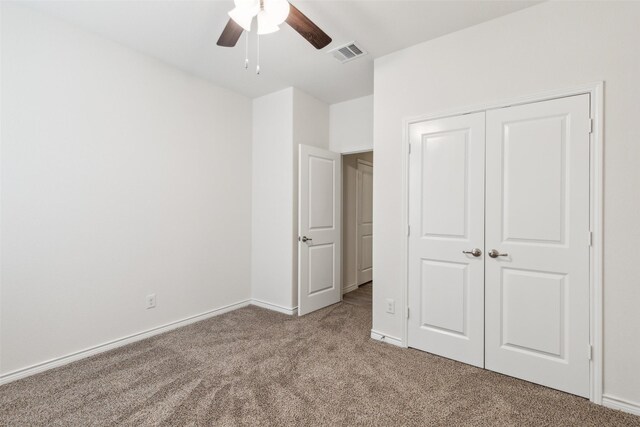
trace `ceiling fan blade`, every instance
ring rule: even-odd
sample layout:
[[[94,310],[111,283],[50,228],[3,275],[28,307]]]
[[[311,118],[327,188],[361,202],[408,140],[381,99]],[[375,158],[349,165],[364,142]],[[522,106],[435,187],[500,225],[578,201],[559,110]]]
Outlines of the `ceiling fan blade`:
[[[239,25],[232,19],[229,19],[217,43],[218,46],[229,47],[233,47],[235,46],[243,31],[243,28]]]
[[[332,39],[306,16],[294,6],[290,4],[290,11],[286,21],[289,25],[317,49],[321,49],[331,43]]]

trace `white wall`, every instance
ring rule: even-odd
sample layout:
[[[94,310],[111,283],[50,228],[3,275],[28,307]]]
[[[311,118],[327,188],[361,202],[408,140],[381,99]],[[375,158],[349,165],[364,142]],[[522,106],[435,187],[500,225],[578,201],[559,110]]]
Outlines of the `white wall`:
[[[373,95],[366,96],[331,105],[330,108],[330,150],[335,152],[344,153],[371,150],[373,149],[373,111],[374,99]]]
[[[298,188],[299,146],[300,144],[313,146],[328,150],[329,146],[330,117],[329,112],[329,105],[313,97],[298,89],[294,89],[293,95],[294,105],[293,133],[294,153],[293,173],[294,177],[293,200],[294,209],[293,218],[293,241],[294,267],[292,273],[292,278],[293,286],[292,295],[294,303],[297,307],[298,295],[298,243],[297,239],[298,235]]]
[[[368,152],[352,154],[342,156],[342,173],[343,187],[342,216],[343,220],[342,225],[342,288],[344,293],[354,290],[358,287],[357,281],[357,176],[358,160],[362,160],[373,163],[373,152]]]
[[[330,114],[330,109],[329,105],[315,98],[296,88],[293,91],[294,101],[294,109],[293,134],[297,152],[297,145],[301,144],[313,146],[329,150]]]
[[[295,88],[287,89],[255,99],[253,103],[253,173],[252,292],[252,297],[273,307],[294,310],[297,306],[298,276],[297,272],[298,200],[298,144],[304,144],[329,149],[329,106]]]
[[[604,277],[605,299],[605,361],[604,382],[605,394],[640,405],[640,285],[640,264],[637,260],[640,233],[638,185],[640,181],[640,128],[636,125],[640,112],[640,57],[636,48],[640,35],[640,2],[548,2],[378,59],[375,63],[375,108],[374,143],[376,158],[376,172],[374,178],[374,309],[373,328],[385,335],[402,338],[403,291],[402,258],[405,243],[402,213],[402,122],[404,118],[546,91],[565,88],[600,80],[605,80],[605,254]],[[385,313],[384,302],[386,298],[396,299],[396,315]]]
[[[1,263],[1,367],[2,374],[220,307],[250,298],[251,158],[251,100],[190,76],[120,46],[22,8],[2,2],[2,52]],[[145,295],[157,294],[157,308],[145,310]]]
[[[292,299],[292,272],[294,268],[293,236],[292,227],[294,220],[294,201],[292,195],[294,184],[294,176],[292,172],[294,159],[293,142],[293,87],[253,100],[253,148],[252,197],[252,249],[251,253],[252,265],[252,298],[291,310],[298,303]]]

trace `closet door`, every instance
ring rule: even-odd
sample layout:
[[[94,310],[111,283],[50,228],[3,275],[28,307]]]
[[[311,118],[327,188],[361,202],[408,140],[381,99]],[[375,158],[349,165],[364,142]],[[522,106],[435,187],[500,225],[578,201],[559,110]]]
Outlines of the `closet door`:
[[[589,139],[590,127],[589,94],[487,111],[486,168],[486,347],[485,362],[488,369],[586,397],[589,393],[589,244]]]
[[[484,255],[482,251],[484,240],[484,161],[485,113],[479,113],[412,124],[410,128],[410,187],[409,284],[409,306],[408,345],[415,348],[481,367],[484,365]]]

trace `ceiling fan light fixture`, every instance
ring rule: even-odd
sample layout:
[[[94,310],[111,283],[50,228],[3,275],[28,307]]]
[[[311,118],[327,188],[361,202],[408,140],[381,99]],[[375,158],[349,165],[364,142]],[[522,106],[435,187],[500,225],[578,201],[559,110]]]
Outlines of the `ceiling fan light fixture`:
[[[252,12],[254,17],[257,14],[260,9],[260,0],[234,0],[234,4],[236,8],[243,9],[247,10]]]
[[[271,15],[263,10],[258,13],[257,19],[258,23],[257,34],[260,35],[269,34],[278,31],[279,29],[278,23],[273,20]]]
[[[231,18],[241,27],[246,31],[251,31],[251,27],[254,17],[258,16],[258,34],[267,34],[275,32],[279,30],[279,25],[286,21],[290,11],[290,6],[288,0],[234,0],[235,8],[228,13]]]
[[[267,34],[275,32],[279,30],[279,25],[283,23],[287,18],[290,10],[288,0],[262,0],[262,10],[259,11],[258,16],[258,35]]]
[[[287,18],[289,14],[290,10],[290,3],[286,0],[263,0],[263,11],[268,15],[270,20],[276,25],[282,24]]]
[[[228,13],[231,18],[246,31],[250,31],[253,18],[257,15],[260,10],[260,0],[234,0],[235,8]]]
[[[236,23],[246,31],[250,31],[252,22],[255,15],[251,13],[248,9],[244,9],[236,7],[227,13]]]
[[[244,31],[250,32],[254,17],[257,17],[256,31],[259,35],[272,33],[278,31],[281,24],[285,22],[317,49],[322,49],[331,43],[332,39],[297,8],[290,4],[288,0],[234,0],[235,8],[228,13],[230,17],[217,42],[217,46],[230,47],[235,46]],[[256,49],[259,53],[259,37],[256,37]],[[245,57],[245,69],[249,60]],[[248,55],[248,34],[247,36],[247,57]],[[259,75],[259,64],[256,71]]]

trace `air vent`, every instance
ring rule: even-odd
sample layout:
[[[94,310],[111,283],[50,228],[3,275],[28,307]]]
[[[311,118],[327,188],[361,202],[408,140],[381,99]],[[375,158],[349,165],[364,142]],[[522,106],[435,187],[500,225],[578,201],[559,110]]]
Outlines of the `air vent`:
[[[342,63],[350,61],[359,57],[368,54],[362,47],[357,45],[356,42],[350,42],[345,45],[341,46],[329,51],[336,59]]]

